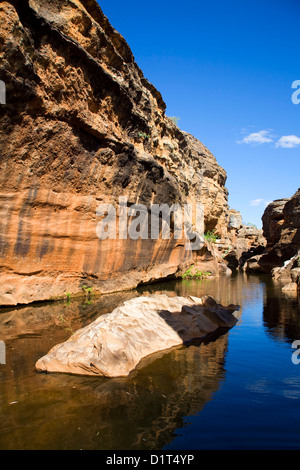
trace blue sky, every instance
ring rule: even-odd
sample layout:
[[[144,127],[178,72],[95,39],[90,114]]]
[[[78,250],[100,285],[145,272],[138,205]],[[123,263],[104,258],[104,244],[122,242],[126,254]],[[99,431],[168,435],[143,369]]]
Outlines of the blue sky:
[[[194,135],[212,151],[220,165],[227,171],[227,184],[230,207],[241,211],[245,223],[253,223],[261,227],[261,217],[266,204],[271,200],[292,196],[300,186],[300,105],[292,104],[292,95],[298,89],[292,89],[292,83],[300,78],[300,0],[254,0],[250,1],[232,0],[199,1],[189,0],[182,1],[172,0],[145,2],[113,0],[99,0],[99,4],[113,26],[123,35],[130,46],[137,62],[144,74],[162,94],[167,106],[166,115],[180,117],[178,124],[180,128]]]

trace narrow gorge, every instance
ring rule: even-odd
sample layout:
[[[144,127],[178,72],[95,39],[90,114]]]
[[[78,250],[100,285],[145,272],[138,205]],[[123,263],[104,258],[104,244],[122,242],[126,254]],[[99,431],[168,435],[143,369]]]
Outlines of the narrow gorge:
[[[199,466],[198,451],[217,450],[300,450],[300,388],[300,238],[299,137],[300,82],[296,65],[299,25],[296,2],[248,2],[203,1],[142,3],[105,0],[2,0],[0,8],[0,450],[100,450],[100,466],[116,463],[191,464]]]

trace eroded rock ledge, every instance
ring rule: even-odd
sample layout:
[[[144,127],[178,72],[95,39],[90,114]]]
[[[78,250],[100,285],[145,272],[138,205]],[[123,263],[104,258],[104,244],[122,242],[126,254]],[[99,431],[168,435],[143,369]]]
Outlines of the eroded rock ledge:
[[[166,106],[159,91],[143,76],[126,41],[109,23],[95,0],[7,0],[0,4],[0,79],[6,83],[7,104],[0,107],[0,149],[1,161],[0,184],[0,305],[23,304],[81,293],[83,284],[92,287],[96,294],[132,288],[139,284],[172,276],[192,260],[192,253],[185,250],[185,240],[99,240],[96,234],[98,205],[103,203],[117,204],[120,196],[126,196],[129,204],[190,204],[201,203],[204,209],[203,224],[205,230],[226,231],[228,206],[227,202],[226,173],[206,147],[192,136],[180,130],[165,113]]]
[[[112,377],[127,376],[140,362],[144,358],[156,352],[180,345],[192,340],[201,339],[220,328],[232,328],[238,320],[232,313],[240,307],[233,305],[225,307],[216,303],[212,297],[204,296],[200,298],[192,297],[169,297],[165,295],[154,295],[147,297],[138,297],[125,302],[111,313],[103,315],[86,327],[77,331],[67,341],[52,348],[48,354],[37,361],[36,366],[37,371],[44,372],[55,372]]]
[[[246,271],[251,272],[264,272],[272,274],[274,279],[283,282],[285,291],[297,291],[297,287],[300,288],[300,187],[290,199],[286,198],[273,201],[267,207],[262,217],[264,235],[267,240],[267,245],[263,253],[249,259],[245,267]]]

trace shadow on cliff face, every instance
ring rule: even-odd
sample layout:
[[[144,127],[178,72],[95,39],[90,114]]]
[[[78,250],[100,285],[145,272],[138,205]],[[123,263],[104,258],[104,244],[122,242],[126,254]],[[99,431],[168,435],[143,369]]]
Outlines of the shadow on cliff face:
[[[300,230],[299,228],[293,236],[291,241],[285,245],[276,244],[270,251],[263,254],[261,259],[258,262],[259,266],[261,266],[262,272],[270,272],[275,267],[282,267],[286,261],[290,259],[295,256],[299,248],[300,244]]]
[[[81,282],[90,281],[94,289],[102,293],[136,287],[141,280],[161,279],[175,273],[190,256],[171,242],[167,245],[143,243],[140,254],[130,243],[121,245],[121,257],[118,243],[100,243],[96,233],[97,222],[95,215],[99,201],[115,203],[118,196],[126,194],[132,202],[144,204],[203,203],[206,231],[226,225],[228,192],[225,187],[226,173],[206,147],[191,135],[179,129],[173,121],[165,115],[166,106],[159,91],[143,76],[125,39],[112,27],[95,0],[67,1],[50,1],[9,0],[1,3],[1,18],[6,27],[0,30],[2,80],[7,83],[7,104],[0,109],[0,157],[3,169],[0,175],[0,194],[3,212],[0,245],[1,263],[8,270],[1,272],[0,289],[1,306],[23,304],[64,296],[65,292],[76,294],[81,292]]]
[[[262,254],[257,253],[252,257],[248,259],[248,263],[246,267],[246,272],[266,273],[271,274],[273,269],[277,267],[283,267],[285,263],[296,255],[299,249],[300,245],[300,229],[298,229],[293,232],[295,233],[286,232],[284,237],[278,242],[272,246],[267,247]]]

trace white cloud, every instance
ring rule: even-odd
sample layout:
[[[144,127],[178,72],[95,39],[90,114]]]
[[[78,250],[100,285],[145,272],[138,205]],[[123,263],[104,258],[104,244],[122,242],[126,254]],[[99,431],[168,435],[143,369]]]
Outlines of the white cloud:
[[[240,141],[236,142],[240,144],[242,143],[256,145],[267,143],[270,143],[274,141],[274,136],[271,135],[270,130],[260,130],[262,131],[252,133],[245,137]]]
[[[300,138],[294,135],[289,135],[287,136],[282,136],[276,143],[276,147],[287,148],[294,148],[300,145]]]
[[[258,206],[265,200],[261,199],[256,199],[251,201],[250,200],[250,205],[253,206]]]
[[[259,206],[263,204],[266,208],[267,206],[271,201],[263,199],[259,199],[259,198],[251,201],[250,200],[250,205],[253,206]]]

